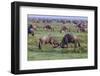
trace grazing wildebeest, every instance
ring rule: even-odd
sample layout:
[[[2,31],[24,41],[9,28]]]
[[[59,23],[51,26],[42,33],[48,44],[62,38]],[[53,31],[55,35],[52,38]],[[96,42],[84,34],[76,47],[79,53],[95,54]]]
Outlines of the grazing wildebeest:
[[[52,45],[53,48],[55,48],[59,46],[59,43],[56,39],[56,38],[49,35],[45,36],[44,36],[39,39],[39,46],[38,44],[39,49],[42,49],[42,45],[48,44]]]
[[[87,32],[87,25],[84,25],[84,23],[81,23],[77,25],[77,32]]]
[[[28,27],[28,34],[32,34],[30,35],[34,36],[34,33],[36,29],[36,26],[30,25]]]
[[[62,26],[60,30],[60,33],[65,32],[69,31],[67,30],[69,29],[65,26]]]
[[[78,20],[73,20],[72,23],[77,25],[78,24],[81,22]]]
[[[79,48],[80,46],[79,38],[75,35],[71,34],[65,34],[63,38],[61,43],[60,44],[61,48],[65,48],[67,45],[67,48],[69,43],[74,43],[75,49],[78,45]]]
[[[79,31],[83,32],[87,32],[87,28],[84,27],[79,29],[81,30]]]
[[[50,31],[54,31],[54,30],[50,25],[46,25],[42,28],[44,28],[44,30]]]
[[[37,27],[35,23],[32,23],[32,27],[36,32],[37,28]]]

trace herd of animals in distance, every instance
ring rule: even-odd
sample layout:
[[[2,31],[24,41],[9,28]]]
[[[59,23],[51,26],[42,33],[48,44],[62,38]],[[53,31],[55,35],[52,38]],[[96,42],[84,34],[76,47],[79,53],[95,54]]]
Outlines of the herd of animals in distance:
[[[55,51],[59,50],[64,49],[64,51],[70,50],[68,51],[70,52],[71,50],[75,52],[75,50],[76,52],[78,47],[80,53],[81,52],[87,51],[87,41],[88,35],[87,37],[88,31],[88,19],[87,17],[79,16],[56,16],[40,15],[28,15],[28,28],[27,26],[28,30],[28,50],[35,50],[33,51],[37,50],[43,52],[53,50]]]

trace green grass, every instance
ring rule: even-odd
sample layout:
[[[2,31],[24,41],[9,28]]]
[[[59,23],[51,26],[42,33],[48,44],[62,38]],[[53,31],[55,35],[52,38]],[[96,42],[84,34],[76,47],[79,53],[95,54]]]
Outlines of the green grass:
[[[80,38],[80,42],[81,46],[82,47],[74,49],[74,45],[73,44],[69,44],[69,48],[54,48],[50,45],[49,44],[45,45],[43,45],[41,50],[37,48],[39,47],[38,46],[39,38],[46,35],[51,34],[51,35],[56,37],[59,42],[61,41],[63,37],[66,33],[60,33],[59,31],[61,26],[57,25],[59,24],[53,23],[52,24],[53,29],[54,27],[54,31],[50,32],[49,30],[49,32],[44,30],[43,29],[41,25],[41,24],[38,23],[37,26],[38,24],[38,28],[36,32],[35,30],[35,35],[34,37],[30,35],[28,37],[28,60],[48,60],[63,59],[74,59],[87,58],[88,54],[86,53],[88,52],[87,49],[87,34],[86,32],[82,33],[84,32],[76,32],[76,31],[75,27],[70,24],[71,25],[67,24],[70,26],[68,26],[71,31],[72,32],[66,32],[68,33],[72,33],[76,35]]]
[[[28,60],[51,60],[64,59],[75,59],[86,58],[87,56],[87,54],[85,53],[69,53],[55,52],[35,52],[29,51],[28,55],[29,54]]]

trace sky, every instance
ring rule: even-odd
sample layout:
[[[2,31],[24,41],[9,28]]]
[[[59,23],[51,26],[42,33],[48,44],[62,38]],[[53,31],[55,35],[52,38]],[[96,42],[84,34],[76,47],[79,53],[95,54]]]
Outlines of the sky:
[[[30,14],[29,13],[28,18],[32,19],[30,18],[39,18],[50,19],[48,18],[53,19],[66,19],[77,20],[81,20],[79,19],[83,20],[87,20],[88,18],[89,17],[81,16],[61,16],[49,15],[36,15]]]

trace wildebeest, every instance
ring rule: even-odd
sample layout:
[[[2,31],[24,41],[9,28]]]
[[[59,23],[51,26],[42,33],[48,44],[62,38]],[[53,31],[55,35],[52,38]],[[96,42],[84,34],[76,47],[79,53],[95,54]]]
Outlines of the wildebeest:
[[[44,36],[39,39],[39,46],[38,44],[39,49],[42,49],[42,45],[48,44],[52,45],[53,48],[55,48],[59,46],[59,43],[56,39],[56,38],[49,35],[45,36]]]
[[[54,30],[50,25],[46,25],[42,28],[45,30],[50,31],[54,31]]]
[[[84,27],[79,29],[81,30],[79,31],[83,32],[87,32],[87,28]]]
[[[70,34],[65,34],[63,38],[61,43],[60,44],[61,48],[65,48],[67,45],[67,48],[69,43],[74,43],[74,45],[75,49],[78,45],[79,48],[81,46],[79,40],[79,39],[76,35]]]
[[[28,27],[28,34],[32,34],[30,35],[34,36],[34,33],[36,29],[36,26],[30,25]]]
[[[65,26],[62,26],[60,30],[60,33],[65,32],[69,31],[67,30],[69,29]]]
[[[73,20],[72,23],[77,25],[78,24],[81,22],[78,20]]]
[[[81,23],[77,25],[77,32],[87,32],[87,25],[83,24],[85,23]]]

